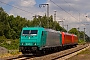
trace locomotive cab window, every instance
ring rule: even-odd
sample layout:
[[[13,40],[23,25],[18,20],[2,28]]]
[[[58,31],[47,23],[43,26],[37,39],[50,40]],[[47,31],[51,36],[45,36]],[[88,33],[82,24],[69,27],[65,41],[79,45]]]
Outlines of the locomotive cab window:
[[[31,30],[30,34],[33,35],[37,35],[38,30]]]
[[[32,35],[37,34],[38,31],[36,30],[23,30],[23,35],[26,35],[31,34]]]
[[[23,30],[23,34],[29,34],[29,31],[31,30]]]

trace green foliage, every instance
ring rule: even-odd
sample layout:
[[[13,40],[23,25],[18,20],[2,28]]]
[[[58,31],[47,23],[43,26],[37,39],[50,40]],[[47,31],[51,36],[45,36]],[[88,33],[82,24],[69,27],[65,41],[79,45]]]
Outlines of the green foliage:
[[[48,28],[60,31],[67,31],[61,27],[56,21],[53,21],[53,16],[51,15],[50,17],[46,17],[46,15],[41,17],[42,16],[38,16],[38,18],[35,17],[32,21],[31,19],[31,21],[26,19],[27,18],[23,18],[19,16],[13,17],[15,16],[11,15],[10,16],[3,10],[4,9],[0,7],[0,36],[4,36],[3,35],[8,39],[18,39],[20,35],[21,29],[26,26],[31,27],[42,26],[40,27]]]
[[[27,26],[29,22],[24,18],[20,17],[21,16],[14,17],[13,15],[9,16],[3,9],[3,8],[0,7],[0,36],[4,36],[3,35],[8,39],[18,39],[20,34],[21,29],[25,26]]]
[[[73,29],[69,30],[69,33],[72,33],[78,36],[79,41],[80,39],[79,43],[81,43],[81,44],[86,42],[90,42],[90,37],[83,32],[85,31],[79,31],[75,28],[71,28]],[[85,35],[85,42],[84,39],[84,33]]]
[[[21,53],[17,50],[10,50],[9,53],[13,55],[14,55]]]
[[[78,40],[78,44],[84,44],[87,43],[83,40]]]
[[[39,16],[37,19],[36,17],[31,21],[31,25],[34,26],[38,26],[46,28],[52,29],[60,31],[66,31],[66,30],[62,28],[59,24],[60,23],[58,23],[55,21],[53,21],[53,16],[51,15],[50,17],[42,16],[43,17]]]
[[[71,28],[73,29],[69,30],[69,34],[70,33],[77,35],[78,35],[78,30],[75,28]]]
[[[19,49],[19,39],[14,39],[16,40],[2,38],[1,40],[0,38],[0,46],[4,47],[10,50]]]
[[[0,46],[4,47],[10,50],[14,49],[18,49],[19,47],[19,40],[15,40],[18,39],[19,39],[20,35],[21,29],[26,26],[31,27],[42,26],[40,27],[48,28],[60,31],[65,31],[65,29],[64,29],[55,21],[53,21],[53,16],[51,15],[50,17],[46,17],[46,15],[41,17],[42,16],[38,16],[38,18],[35,17],[33,20],[28,20],[25,18],[23,18],[19,16],[13,17],[15,16],[11,15],[10,16],[3,10],[4,9],[0,7],[0,36],[5,37],[6,38],[2,38],[0,37]]]

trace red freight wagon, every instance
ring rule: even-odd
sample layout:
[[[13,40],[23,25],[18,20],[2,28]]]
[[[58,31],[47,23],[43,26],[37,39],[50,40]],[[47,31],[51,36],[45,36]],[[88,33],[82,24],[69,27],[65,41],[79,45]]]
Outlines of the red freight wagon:
[[[78,41],[78,39],[76,35],[63,32],[62,33],[62,44],[65,45],[77,45]]]
[[[77,46],[78,42],[78,38],[75,34],[74,37],[74,44],[76,44]]]

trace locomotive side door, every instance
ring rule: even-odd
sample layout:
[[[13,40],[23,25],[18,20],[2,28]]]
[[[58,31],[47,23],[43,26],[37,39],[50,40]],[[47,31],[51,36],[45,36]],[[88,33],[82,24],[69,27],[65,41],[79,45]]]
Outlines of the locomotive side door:
[[[46,45],[46,31],[42,31],[42,35],[41,39],[42,43],[41,41],[43,47],[44,46]]]

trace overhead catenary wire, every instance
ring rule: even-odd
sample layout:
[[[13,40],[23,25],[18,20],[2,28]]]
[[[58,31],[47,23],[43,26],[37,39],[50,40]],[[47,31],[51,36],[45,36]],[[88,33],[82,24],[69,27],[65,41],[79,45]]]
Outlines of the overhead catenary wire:
[[[79,13],[81,13],[77,11],[79,10],[77,10],[73,7],[65,0],[64,0],[65,2],[66,3],[76,11]]]
[[[73,7],[65,0],[63,1],[66,3],[76,11],[78,12],[79,15],[79,19],[78,19],[80,23],[80,11],[79,13],[78,10],[77,10]]]
[[[79,16],[79,23],[80,21],[80,15],[81,13],[77,11],[79,10],[77,10],[73,7],[65,0],[64,0],[65,2],[66,3],[76,11],[78,12]],[[84,41],[85,39],[85,27],[84,29]],[[90,24],[84,24],[82,21],[81,24],[85,25],[85,26]],[[84,17],[88,18],[87,17],[87,16],[84,15]],[[78,30],[79,32],[79,28],[78,26]],[[89,19],[90,19],[90,18],[89,17]]]
[[[72,17],[77,20],[79,19],[76,18],[71,14],[65,10],[61,7],[51,0],[50,0],[51,2],[61,9]]]
[[[77,11],[79,10],[77,10],[72,6],[68,3],[70,2],[68,2],[65,0],[64,0],[65,2],[66,3],[76,11],[78,12],[79,16],[79,20],[80,22],[80,17],[81,13],[79,12]],[[83,17],[87,17],[84,13]],[[88,18],[90,19],[89,16]],[[83,24],[83,23],[82,22],[82,24]]]
[[[32,13],[23,9],[20,8],[9,4],[4,2],[0,1],[0,3],[2,3],[12,7],[20,10],[28,13],[35,14],[33,13]]]

